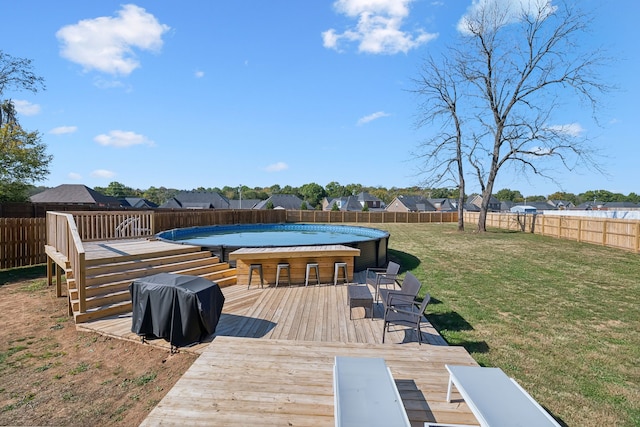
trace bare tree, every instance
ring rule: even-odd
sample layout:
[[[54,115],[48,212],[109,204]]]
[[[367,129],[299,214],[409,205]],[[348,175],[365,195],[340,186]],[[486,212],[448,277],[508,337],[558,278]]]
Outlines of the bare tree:
[[[511,10],[506,2],[479,2],[459,25],[461,35],[457,45],[449,49],[442,67],[452,71],[456,77],[448,80],[435,80],[430,84],[455,85],[458,94],[457,115],[463,118],[464,141],[449,140],[450,150],[457,145],[464,150],[456,159],[467,162],[477,179],[483,195],[477,231],[485,231],[488,206],[499,171],[507,165],[522,177],[532,174],[553,180],[558,168],[571,169],[587,165],[600,171],[588,139],[570,126],[553,124],[554,114],[568,100],[579,99],[589,104],[595,116],[599,95],[612,89],[597,78],[596,69],[607,61],[600,50],[583,52],[578,43],[580,35],[586,32],[590,21],[589,16],[567,5],[555,6],[546,0],[532,2],[525,2],[529,9]]]
[[[421,97],[420,112],[417,124],[419,128],[434,124],[438,124],[440,130],[431,137],[421,143],[419,147],[418,157],[423,160],[421,172],[424,177],[424,184],[432,187],[451,182],[459,189],[458,204],[458,231],[464,231],[464,218],[463,214],[465,193],[465,186],[463,158],[462,118],[458,111],[459,94],[458,89],[458,78],[453,65],[443,56],[441,64],[436,62],[433,57],[429,57],[423,65],[419,78],[413,81],[417,88],[413,91]]]

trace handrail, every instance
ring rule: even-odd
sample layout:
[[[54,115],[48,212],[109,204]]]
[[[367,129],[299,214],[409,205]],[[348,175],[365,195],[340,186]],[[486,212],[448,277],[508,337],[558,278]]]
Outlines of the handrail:
[[[47,244],[55,249],[70,265],[77,290],[78,290],[79,310],[82,313],[86,312],[86,255],[84,247],[76,226],[73,216],[69,213],[51,212],[47,212]]]
[[[152,211],[79,211],[75,212],[71,212],[77,225],[78,234],[83,241],[94,241],[115,239],[132,238],[149,237],[154,234],[154,223]]]

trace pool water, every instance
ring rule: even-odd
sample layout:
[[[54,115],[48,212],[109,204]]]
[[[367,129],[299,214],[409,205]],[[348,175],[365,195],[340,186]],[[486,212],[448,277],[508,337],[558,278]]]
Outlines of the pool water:
[[[367,241],[372,239],[385,237],[389,234],[380,230],[362,227],[309,224],[259,224],[255,225],[244,225],[201,227],[182,229],[160,233],[159,237],[165,239],[177,242],[205,246],[259,247],[340,244]]]

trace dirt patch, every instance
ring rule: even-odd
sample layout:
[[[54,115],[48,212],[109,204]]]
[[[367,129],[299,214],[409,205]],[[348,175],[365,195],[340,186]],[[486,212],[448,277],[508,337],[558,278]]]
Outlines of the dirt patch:
[[[15,283],[0,285],[0,415],[0,425],[58,425],[73,426],[102,425],[138,425],[165,395],[198,356],[182,352],[174,355],[150,346],[77,331],[72,318],[67,316],[67,298],[55,298],[55,288],[47,286],[44,277]]]

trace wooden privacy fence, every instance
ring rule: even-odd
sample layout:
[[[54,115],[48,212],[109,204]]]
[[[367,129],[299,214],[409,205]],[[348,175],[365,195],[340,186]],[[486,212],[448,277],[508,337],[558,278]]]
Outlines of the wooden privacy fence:
[[[44,218],[0,218],[0,269],[19,267],[24,266],[41,264],[46,262],[46,257],[44,249],[46,242],[46,231]]]
[[[487,218],[487,227],[493,227],[510,230],[524,231],[541,235],[600,245],[640,253],[640,221],[619,219],[553,215],[543,214],[501,213],[488,213]],[[467,224],[478,222],[479,212],[465,212],[465,220]]]

